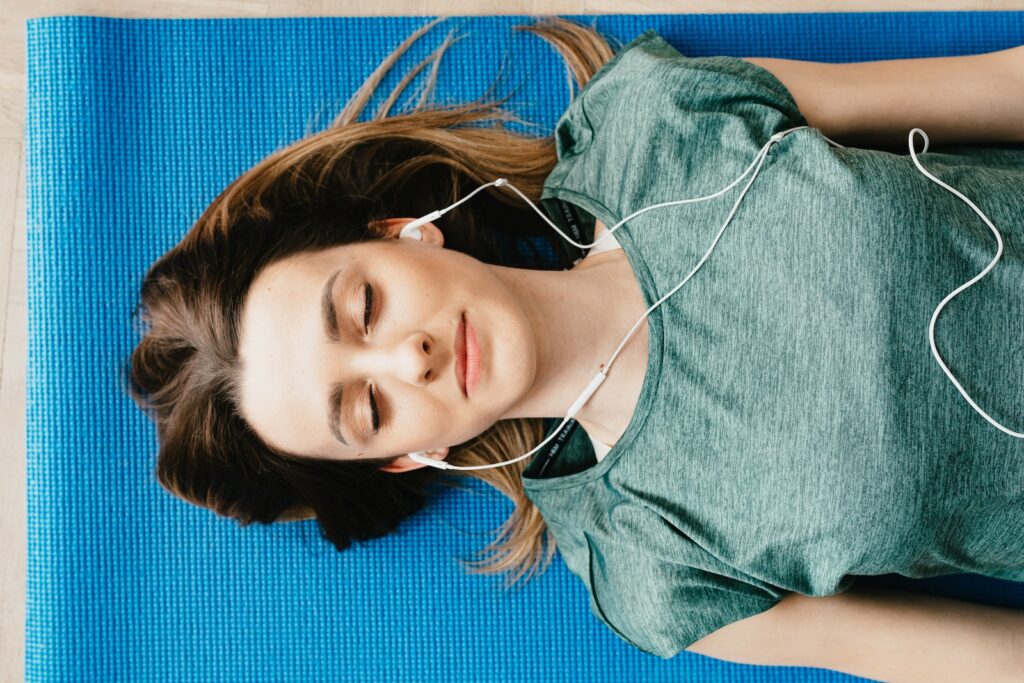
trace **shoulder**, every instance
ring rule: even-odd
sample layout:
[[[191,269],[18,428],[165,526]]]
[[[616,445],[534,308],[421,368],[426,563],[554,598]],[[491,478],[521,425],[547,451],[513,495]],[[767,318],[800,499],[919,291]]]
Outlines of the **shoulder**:
[[[744,167],[753,153],[775,132],[808,124],[789,90],[771,71],[738,57],[718,55],[694,57],[684,55],[654,30],[648,30],[626,45],[594,74],[555,124],[554,137],[559,161],[586,156],[593,175],[607,167],[629,163],[640,170],[648,158],[657,158],[662,164],[671,155],[699,154],[702,163],[717,163],[708,157],[726,136],[734,141],[723,152],[742,153]],[[605,180],[619,185],[616,174],[601,174]],[[691,143],[682,147],[674,141],[684,138]]]
[[[592,125],[603,119],[613,100],[626,100],[627,111],[662,109],[667,106],[678,107],[694,115],[698,112],[780,117],[792,126],[808,124],[789,88],[758,58],[742,58],[725,55],[687,56],[656,31],[650,28],[622,47],[614,57],[603,65],[586,84],[577,98],[587,121]]]
[[[685,542],[680,538],[678,558],[670,558],[643,551],[633,544],[598,548],[594,538],[584,532],[589,548],[588,573],[592,612],[619,637],[639,649],[662,658],[669,658],[723,627],[766,612],[777,605],[788,592],[749,577],[743,578],[733,570],[732,577],[683,562]]]

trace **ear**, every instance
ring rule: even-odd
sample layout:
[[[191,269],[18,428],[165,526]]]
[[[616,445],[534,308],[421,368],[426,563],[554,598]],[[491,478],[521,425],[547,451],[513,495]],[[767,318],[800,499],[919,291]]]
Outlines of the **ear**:
[[[414,218],[389,218],[378,222],[376,226],[378,229],[383,230],[388,237],[398,239],[402,228],[409,223],[417,219]],[[420,225],[420,229],[423,236],[421,242],[433,246],[443,247],[444,241],[442,232],[431,222]]]
[[[393,462],[380,468],[379,471],[394,473],[400,473],[417,469],[428,466],[413,460],[406,455],[402,455]],[[426,452],[425,456],[437,460],[443,460],[447,455],[449,451],[448,447],[438,448]]]

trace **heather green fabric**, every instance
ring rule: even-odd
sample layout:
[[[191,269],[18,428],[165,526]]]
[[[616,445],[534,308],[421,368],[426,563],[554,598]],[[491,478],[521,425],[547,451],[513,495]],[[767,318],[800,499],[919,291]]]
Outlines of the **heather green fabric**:
[[[536,455],[523,475],[527,493],[546,519],[568,568],[588,586],[593,613],[630,644],[666,658],[723,626],[769,609],[790,591],[819,596],[843,592],[860,576],[893,573],[914,577],[970,572],[1024,580],[1024,441],[1000,432],[971,408],[933,358],[927,334],[932,312],[946,295],[982,270],[996,254],[996,237],[968,205],[918,172],[909,154],[831,146],[817,128],[798,130],[777,142],[708,260],[690,281],[649,316],[649,362],[638,404],[624,435],[599,463],[584,431],[574,421],[557,443]],[[586,86],[555,125],[558,160],[541,196],[544,210],[564,229],[577,220],[591,236],[595,216],[610,227],[642,206],[715,193],[738,178],[773,133],[808,124],[790,93],[769,71],[734,57],[686,57],[651,30],[626,45]],[[950,147],[917,155],[925,168],[972,199],[1000,230],[1006,245],[1001,260],[985,278],[945,306],[935,327],[939,353],[973,399],[996,420],[1017,432],[1024,427],[1024,148]],[[650,306],[697,266],[749,179],[717,199],[650,210],[615,231]],[[605,359],[614,348],[592,350]]]

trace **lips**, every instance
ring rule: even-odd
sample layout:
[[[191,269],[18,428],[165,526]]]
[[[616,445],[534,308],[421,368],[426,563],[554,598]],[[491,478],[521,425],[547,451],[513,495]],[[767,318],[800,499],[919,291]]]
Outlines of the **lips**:
[[[464,313],[461,317],[455,334],[454,355],[456,360],[455,365],[455,370],[457,382],[464,395],[468,397],[466,386],[466,366],[465,319]]]
[[[464,317],[465,337],[465,356],[466,360],[465,369],[465,376],[466,392],[467,396],[474,393],[480,380],[481,360],[481,354],[474,327],[470,321]]]

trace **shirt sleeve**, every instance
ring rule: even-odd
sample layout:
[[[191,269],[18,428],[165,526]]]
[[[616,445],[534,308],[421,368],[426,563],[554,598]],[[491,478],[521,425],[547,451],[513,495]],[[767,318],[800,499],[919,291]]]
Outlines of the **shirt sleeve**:
[[[590,555],[589,580],[591,611],[620,638],[642,651],[668,660],[703,637],[729,624],[763,612],[774,606],[789,592],[752,581],[747,581],[637,553],[600,552],[587,534]]]
[[[674,111],[736,114],[750,120],[761,121],[773,128],[788,128],[808,124],[788,88],[769,70],[737,57],[722,55],[690,57],[683,54],[653,29],[648,29],[623,47],[593,75],[569,107],[582,109],[584,121],[594,130],[607,113],[640,112],[645,114],[667,107]],[[560,150],[570,150],[579,137],[571,127],[561,133],[567,139],[558,141]]]
[[[715,192],[742,173],[774,134],[800,127],[810,127],[788,89],[770,71],[739,58],[728,56],[687,57],[651,28],[624,46],[593,75],[555,125],[554,138],[559,164],[551,171],[550,185],[568,187],[603,201],[613,214],[651,203],[642,188],[672,186],[687,190],[681,196],[701,196]],[[778,146],[792,145],[789,139]]]
[[[758,65],[737,57],[721,55],[697,57],[686,57],[653,30],[645,31],[648,60],[661,65],[678,85],[679,102],[692,109],[711,112],[732,113],[757,119],[763,119],[774,126],[791,127],[808,124],[789,90],[773,73]]]

